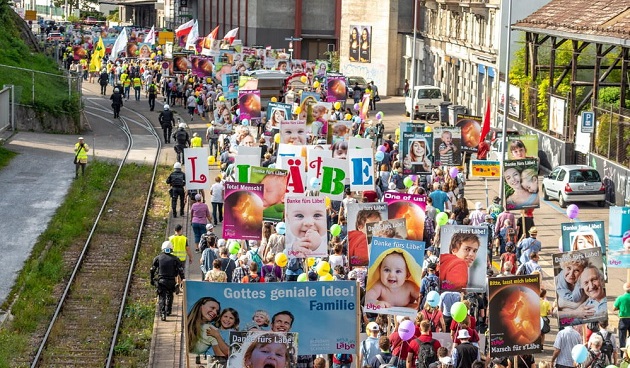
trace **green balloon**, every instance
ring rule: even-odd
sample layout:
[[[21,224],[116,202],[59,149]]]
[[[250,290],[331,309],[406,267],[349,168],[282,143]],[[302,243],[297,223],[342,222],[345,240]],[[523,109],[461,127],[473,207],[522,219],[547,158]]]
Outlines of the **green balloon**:
[[[298,282],[307,282],[308,280],[308,275],[307,273],[303,273],[299,275],[297,279]]]
[[[453,319],[454,320],[459,323],[463,321],[466,317],[468,312],[467,309],[466,305],[462,302],[457,302],[452,305],[451,310],[451,315]]]
[[[448,216],[445,212],[441,212],[436,215],[436,220],[437,224],[441,226],[445,225],[448,221]]]
[[[342,229],[340,225],[336,224],[335,224],[331,226],[330,231],[331,235],[336,236],[340,235]]]
[[[230,254],[234,255],[237,254],[240,250],[240,245],[239,243],[235,241],[230,245],[229,250]]]
[[[410,188],[413,184],[413,180],[409,177],[405,177],[403,181],[404,184],[406,188]]]

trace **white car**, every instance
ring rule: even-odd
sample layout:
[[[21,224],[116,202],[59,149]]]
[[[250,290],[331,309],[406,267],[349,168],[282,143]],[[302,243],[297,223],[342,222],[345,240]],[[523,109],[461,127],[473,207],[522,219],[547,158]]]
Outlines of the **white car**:
[[[605,207],[605,188],[600,175],[597,170],[589,166],[583,165],[566,165],[555,167],[550,174],[544,177],[542,185],[542,191],[544,200],[548,200],[551,198],[557,199],[560,207],[565,208],[569,202],[597,202],[600,207]]]
[[[413,119],[420,118],[424,118],[428,120],[439,120],[440,116],[440,109],[441,103],[445,102],[445,97],[441,90],[437,87],[425,85],[426,86],[415,86],[414,89],[415,97],[413,103],[414,105],[412,110],[412,96],[410,95],[405,98],[405,106],[406,116],[411,116],[413,109]]]

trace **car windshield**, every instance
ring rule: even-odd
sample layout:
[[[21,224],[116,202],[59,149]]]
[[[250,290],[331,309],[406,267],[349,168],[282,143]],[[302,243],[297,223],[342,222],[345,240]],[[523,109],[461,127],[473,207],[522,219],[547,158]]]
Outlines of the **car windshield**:
[[[580,183],[587,182],[591,183],[596,182],[602,182],[599,173],[595,170],[574,170],[570,172],[569,183]]]
[[[420,99],[440,99],[441,97],[441,93],[440,89],[419,89],[418,92],[417,98]]]

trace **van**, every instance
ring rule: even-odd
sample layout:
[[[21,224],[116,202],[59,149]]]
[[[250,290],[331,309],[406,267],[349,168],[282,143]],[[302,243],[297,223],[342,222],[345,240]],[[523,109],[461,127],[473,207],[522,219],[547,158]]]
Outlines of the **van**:
[[[434,86],[424,85],[422,86],[414,86],[414,92],[415,96],[413,109],[412,108],[412,96],[410,95],[405,98],[405,106],[406,116],[411,116],[413,110],[413,115],[413,119],[419,118],[423,118],[427,119],[431,118],[435,120],[439,119],[440,113],[440,104],[446,101],[445,96],[439,88]]]

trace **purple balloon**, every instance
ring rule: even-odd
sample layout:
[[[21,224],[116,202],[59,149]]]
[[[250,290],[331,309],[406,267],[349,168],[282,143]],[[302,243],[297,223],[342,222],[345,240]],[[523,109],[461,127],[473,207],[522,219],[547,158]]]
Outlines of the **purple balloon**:
[[[418,176],[414,174],[415,175],[412,175],[410,176],[412,181],[416,182],[418,180]]]
[[[457,176],[459,172],[457,168],[458,167],[452,167],[449,172],[451,178],[455,179]]]
[[[358,103],[355,103],[354,106],[354,110],[357,110],[358,111],[360,107]]]
[[[377,147],[378,151],[385,152],[386,152],[387,148],[383,145],[381,145]]]
[[[399,333],[399,336],[403,341],[407,341],[411,339],[414,335],[415,331],[415,327],[414,323],[410,320],[404,320],[399,324],[397,332]]]
[[[572,204],[567,207],[566,212],[567,216],[572,220],[578,217],[579,212],[579,208],[577,205],[573,204]]]
[[[379,113],[377,113],[375,117],[376,117],[377,120],[381,120],[382,119],[382,115],[379,111]]]

